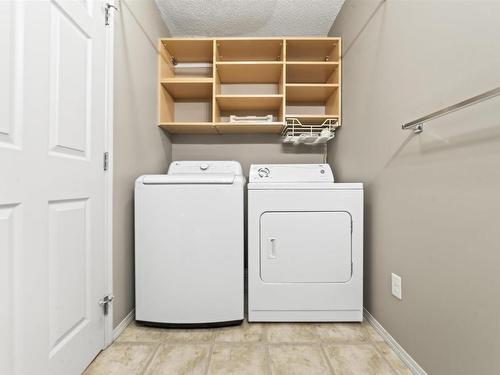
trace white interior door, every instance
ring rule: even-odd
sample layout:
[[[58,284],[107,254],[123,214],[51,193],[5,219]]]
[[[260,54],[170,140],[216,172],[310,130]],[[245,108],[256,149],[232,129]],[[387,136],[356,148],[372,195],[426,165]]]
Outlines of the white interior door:
[[[351,217],[349,213],[342,211],[334,211],[330,212],[267,212],[262,215],[260,221],[260,270],[261,278],[264,282],[275,283],[310,283],[347,282],[351,277]]]
[[[105,68],[105,29],[101,2],[95,1],[0,1],[0,83],[0,217],[0,374],[79,374],[104,346],[104,318],[102,308],[98,302],[104,295],[104,180],[103,161],[105,118],[104,106]]]

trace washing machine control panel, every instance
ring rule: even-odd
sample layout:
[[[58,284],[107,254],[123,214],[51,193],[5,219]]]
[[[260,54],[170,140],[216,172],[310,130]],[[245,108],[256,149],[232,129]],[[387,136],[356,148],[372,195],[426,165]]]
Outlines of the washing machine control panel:
[[[253,165],[250,167],[249,182],[260,182],[264,183],[268,182],[279,183],[302,182],[334,182],[333,173],[331,167],[327,164],[269,164],[267,165]]]
[[[221,174],[230,173],[239,176],[243,175],[241,166],[238,162],[234,161],[175,161],[170,164],[168,171],[168,174]]]

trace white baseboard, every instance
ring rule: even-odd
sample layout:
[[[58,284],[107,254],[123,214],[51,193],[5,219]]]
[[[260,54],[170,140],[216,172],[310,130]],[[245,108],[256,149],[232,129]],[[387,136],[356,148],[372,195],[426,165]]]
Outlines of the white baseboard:
[[[364,310],[364,317],[370,324],[382,337],[391,348],[400,358],[407,366],[413,374],[418,375],[427,375],[426,371],[412,358],[384,328],[365,308]]]
[[[134,320],[135,316],[135,309],[133,309],[120,323],[117,327],[113,329],[113,341],[117,339],[118,337],[133,320]]]

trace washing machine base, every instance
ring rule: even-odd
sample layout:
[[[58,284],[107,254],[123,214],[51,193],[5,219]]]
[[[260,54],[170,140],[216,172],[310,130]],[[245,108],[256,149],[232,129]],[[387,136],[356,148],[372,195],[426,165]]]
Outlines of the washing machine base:
[[[232,326],[240,325],[243,323],[243,319],[237,320],[218,322],[198,323],[175,323],[155,322],[136,320],[136,323],[146,326],[162,328],[179,329],[184,329],[207,328],[214,328]]]

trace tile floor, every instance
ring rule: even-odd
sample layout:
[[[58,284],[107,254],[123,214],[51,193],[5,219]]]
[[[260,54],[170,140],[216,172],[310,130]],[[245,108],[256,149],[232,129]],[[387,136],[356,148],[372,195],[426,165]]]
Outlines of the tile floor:
[[[233,374],[250,375],[270,374],[277,375],[309,375],[324,374],[347,375],[386,375],[412,374],[405,365],[368,323],[323,323],[319,324],[295,323],[255,323],[249,324],[245,322],[242,326],[201,330],[180,330],[151,328],[140,326],[134,323],[130,324],[113,345],[101,353],[86,370],[85,375],[108,375],[163,374],[182,375],[186,374],[217,375]]]

